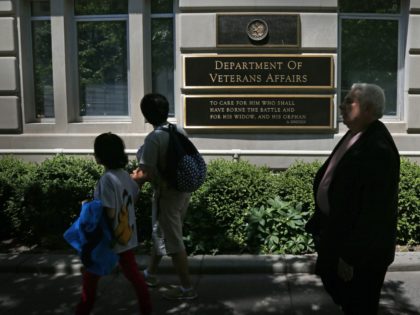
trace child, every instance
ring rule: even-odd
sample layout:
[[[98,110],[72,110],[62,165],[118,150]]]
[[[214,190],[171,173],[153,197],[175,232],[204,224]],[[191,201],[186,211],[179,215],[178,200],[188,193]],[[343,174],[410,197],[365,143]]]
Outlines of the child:
[[[94,198],[102,202],[104,215],[106,216],[110,228],[115,239],[114,252],[119,255],[119,263],[125,276],[132,284],[136,292],[139,305],[140,314],[150,314],[152,309],[150,297],[147,286],[142,275],[138,269],[133,250],[138,245],[136,224],[134,206],[139,191],[137,183],[132,180],[130,176],[124,169],[128,161],[123,140],[115,134],[109,133],[104,133],[95,138],[94,149],[94,153],[97,163],[102,164],[105,168],[105,172],[99,180],[94,193]],[[97,287],[100,276],[85,270],[83,273],[83,284],[81,300],[78,305],[76,311],[76,315],[86,315],[90,313],[94,305]]]

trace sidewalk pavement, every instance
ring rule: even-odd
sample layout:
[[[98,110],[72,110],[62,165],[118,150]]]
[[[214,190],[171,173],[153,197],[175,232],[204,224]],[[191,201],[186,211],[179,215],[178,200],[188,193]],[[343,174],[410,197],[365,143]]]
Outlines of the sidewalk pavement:
[[[190,273],[195,274],[240,274],[244,273],[273,274],[286,274],[303,273],[312,274],[314,271],[316,257],[315,253],[310,255],[205,255],[189,256]],[[29,253],[11,254],[0,253],[0,272],[17,273],[69,274],[80,274],[82,265],[77,255],[73,254],[37,253]],[[389,272],[416,271],[420,271],[420,252],[397,252],[394,263],[389,267]],[[170,258],[164,257],[161,263],[159,271],[164,274],[174,272]],[[144,269],[147,264],[148,256],[144,255],[137,255],[136,258],[140,268]]]
[[[162,298],[162,293],[179,280],[173,273],[170,259],[165,258],[162,262],[159,275],[160,287],[150,290],[155,315],[271,315],[275,314],[288,315],[334,315],[342,314],[325,291],[319,278],[313,274],[316,255],[297,256],[287,255],[225,255],[213,256],[203,255],[189,257],[192,282],[198,293],[198,299],[191,301],[167,301]],[[81,283],[80,271],[81,265],[79,258],[75,255],[51,253],[42,254],[41,253],[0,254],[0,315],[65,315],[74,314],[75,306],[80,297]],[[397,253],[395,262],[391,266],[382,291],[379,315],[420,315],[420,252]],[[100,280],[98,291],[98,297],[92,315],[137,315],[137,301],[130,284],[117,268],[112,274]],[[140,255],[136,259],[142,269],[146,264],[148,257]]]

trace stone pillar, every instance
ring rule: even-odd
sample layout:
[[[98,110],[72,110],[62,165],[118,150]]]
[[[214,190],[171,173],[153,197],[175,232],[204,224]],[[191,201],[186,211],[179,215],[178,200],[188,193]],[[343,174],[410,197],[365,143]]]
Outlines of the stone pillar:
[[[20,133],[22,129],[21,113],[20,108],[20,94],[18,64],[18,53],[16,35],[16,19],[14,15],[14,1],[2,0],[0,3],[0,86],[0,133]]]
[[[410,1],[409,23],[407,41],[407,50],[408,52],[406,64],[406,69],[407,75],[406,74],[407,103],[407,128],[408,132],[413,132],[418,133],[420,130],[420,55],[420,0]]]

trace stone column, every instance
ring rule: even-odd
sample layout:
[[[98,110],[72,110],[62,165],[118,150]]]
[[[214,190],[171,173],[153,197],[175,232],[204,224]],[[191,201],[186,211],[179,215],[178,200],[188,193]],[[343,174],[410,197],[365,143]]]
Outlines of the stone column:
[[[14,10],[13,1],[4,0],[0,2],[0,89],[0,134],[5,133],[20,133],[22,129],[22,121],[20,107],[20,94],[18,65],[16,31],[16,19],[14,15]]]

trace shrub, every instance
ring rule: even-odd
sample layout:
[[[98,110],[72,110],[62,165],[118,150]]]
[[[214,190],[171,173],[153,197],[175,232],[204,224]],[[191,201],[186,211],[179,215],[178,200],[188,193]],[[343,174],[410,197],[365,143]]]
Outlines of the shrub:
[[[401,169],[399,191],[399,215],[397,239],[398,244],[403,245],[413,245],[420,244],[420,166],[417,164],[406,159],[401,159]]]
[[[136,205],[136,211],[137,225],[139,241],[144,243],[144,241],[149,242],[151,238],[152,226],[151,218],[152,216],[152,199],[153,191],[152,187],[150,183],[145,183],[142,188],[140,192],[138,201]]]
[[[201,188],[193,194],[185,224],[185,239],[187,248],[190,253],[230,253],[234,252],[273,253],[304,253],[312,250],[312,243],[302,228],[314,209],[312,190],[313,178],[320,166],[320,162],[305,163],[300,161],[295,163],[283,172],[274,173],[265,167],[259,167],[244,161],[235,162],[223,160],[214,160],[209,163],[207,179]],[[37,243],[44,247],[68,246],[63,243],[62,234],[80,213],[80,202],[93,192],[97,181],[103,172],[103,168],[95,163],[93,159],[58,155],[39,164],[31,163],[9,156],[0,159],[0,238],[15,237],[28,244]],[[402,158],[399,203],[398,245],[413,245],[420,244],[420,166]],[[136,210],[140,241],[149,241],[151,233],[151,207],[152,187],[147,182],[142,189]],[[131,161],[127,166],[127,171],[131,172],[137,165],[137,161]]]
[[[278,196],[273,199],[269,199],[266,204],[258,208],[252,208],[248,218],[250,223],[248,235],[249,241],[252,246],[257,253],[272,254],[300,254],[313,251],[313,243],[311,237],[304,231],[306,213],[302,212],[302,204],[283,201]]]
[[[135,207],[137,222],[138,237],[140,242],[144,241],[149,242],[151,238],[152,227],[151,223],[152,209],[152,199],[153,191],[152,187],[150,183],[146,182],[143,186],[139,193],[139,197]],[[126,167],[126,171],[131,174],[139,165],[136,159],[129,161]]]
[[[201,188],[193,194],[188,215],[185,224],[186,243],[192,253],[238,252],[246,249],[247,231],[247,224],[246,219],[251,208],[264,204],[267,199],[277,195],[275,180],[276,179],[266,167],[258,167],[245,161],[233,162],[219,159],[211,161],[208,166],[207,179]]]
[[[0,239],[3,239],[9,235],[13,229],[11,219],[8,214],[7,209],[7,204],[10,197],[12,193],[13,189],[9,181],[4,176],[0,175]]]
[[[34,181],[28,184],[25,194],[25,220],[22,225],[25,231],[22,235],[26,238],[30,237],[31,241],[54,247],[56,243],[59,244],[63,242],[62,234],[78,216],[80,212],[81,201],[93,196],[95,185],[104,169],[91,159],[62,155],[60,154],[44,161],[36,168]]]
[[[19,235],[21,230],[21,220],[24,215],[24,210],[25,206],[24,197],[25,190],[29,183],[33,181],[35,176],[35,164],[27,162],[12,156],[5,156],[0,161],[0,238],[3,239]]]
[[[321,162],[317,161],[306,163],[298,160],[283,172],[278,175],[280,176],[279,183],[279,189],[278,194],[282,200],[291,202],[295,204],[302,203],[302,209],[308,216],[313,212],[315,208],[313,196],[313,186],[314,178],[318,170],[321,166]]]

